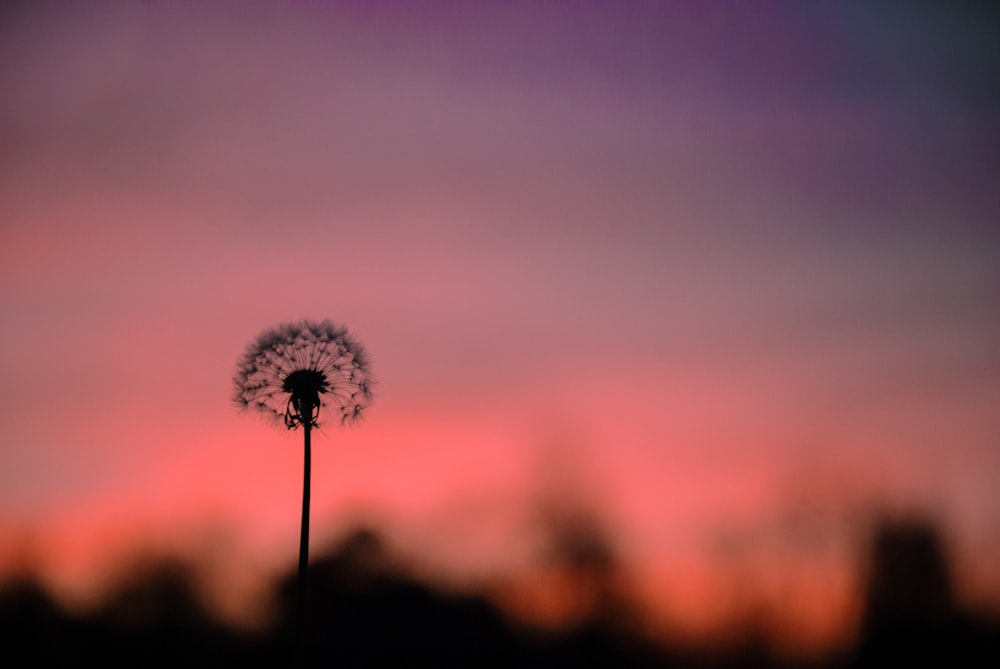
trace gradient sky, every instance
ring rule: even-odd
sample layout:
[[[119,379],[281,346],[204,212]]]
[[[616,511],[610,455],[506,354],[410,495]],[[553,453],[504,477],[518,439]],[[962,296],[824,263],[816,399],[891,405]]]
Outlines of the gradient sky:
[[[778,563],[807,608],[821,586],[840,593],[869,513],[926,512],[947,525],[970,595],[1000,604],[1000,581],[989,571],[1000,553],[1000,139],[998,17],[983,10],[900,10],[839,3],[789,9],[766,3],[497,3],[165,2],[13,3],[3,10],[0,29],[0,572],[29,564],[70,600],[93,592],[133,544],[197,546],[243,565],[231,577],[291,561],[297,548],[301,439],[234,411],[228,400],[235,361],[260,330],[294,318],[330,318],[345,323],[373,354],[379,397],[357,429],[326,428],[316,439],[312,511],[317,545],[356,522],[373,522],[426,568],[458,580],[529,568],[536,560],[538,511],[551,496],[568,496],[597,516],[649,595],[682,619],[723,615],[696,603],[736,580],[770,593]]]

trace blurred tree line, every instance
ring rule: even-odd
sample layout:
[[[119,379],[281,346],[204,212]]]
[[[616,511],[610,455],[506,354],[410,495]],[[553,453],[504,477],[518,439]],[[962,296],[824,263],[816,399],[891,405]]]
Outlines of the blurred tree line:
[[[643,636],[630,621],[638,614],[618,592],[615,554],[599,534],[583,525],[566,524],[555,537],[550,557],[589,605],[570,627],[543,630],[512,619],[486,594],[444,592],[410,575],[389,554],[377,533],[359,529],[312,563],[309,582],[308,665],[344,667],[721,667],[814,667],[820,669],[898,666],[1000,667],[1000,621],[962,609],[954,594],[946,548],[936,527],[923,520],[885,520],[878,525],[869,549],[863,619],[854,645],[809,661],[779,657],[764,638],[747,640],[738,646],[683,648]],[[14,659],[40,666],[77,666],[90,662],[151,665],[232,666],[244,661],[274,666],[295,665],[299,647],[295,623],[296,579],[292,570],[275,585],[276,614],[271,625],[256,631],[236,630],[221,623],[208,612],[199,596],[193,567],[176,560],[164,560],[124,580],[98,611],[76,616],[61,609],[38,582],[26,577],[8,582],[0,588],[0,632],[7,665]]]

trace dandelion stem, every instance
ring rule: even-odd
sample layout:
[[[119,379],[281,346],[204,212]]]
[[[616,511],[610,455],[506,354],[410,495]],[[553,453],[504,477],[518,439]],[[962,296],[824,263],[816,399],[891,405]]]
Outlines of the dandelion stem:
[[[300,649],[304,658],[306,654],[306,584],[308,560],[310,496],[311,462],[311,410],[305,412],[306,418],[302,423],[304,430],[304,470],[302,511],[298,575],[297,614]]]

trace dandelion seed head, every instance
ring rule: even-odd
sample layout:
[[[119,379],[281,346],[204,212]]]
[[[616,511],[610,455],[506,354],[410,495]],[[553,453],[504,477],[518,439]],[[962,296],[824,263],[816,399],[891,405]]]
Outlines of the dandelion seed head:
[[[252,408],[293,430],[303,424],[317,426],[321,410],[338,414],[341,424],[356,422],[372,400],[370,364],[364,348],[350,336],[346,328],[327,320],[319,322],[303,320],[264,331],[249,345],[238,363],[234,380],[233,402],[242,410]]]

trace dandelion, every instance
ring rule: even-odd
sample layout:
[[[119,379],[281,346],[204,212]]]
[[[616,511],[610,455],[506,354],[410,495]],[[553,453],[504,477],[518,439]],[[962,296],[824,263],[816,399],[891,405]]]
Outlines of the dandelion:
[[[306,433],[317,424],[322,409],[334,410],[341,424],[355,422],[372,400],[370,367],[365,349],[350,336],[345,328],[326,320],[319,323],[304,321],[284,324],[264,332],[249,346],[239,362],[234,381],[234,401],[241,409],[253,409],[283,423],[288,429],[304,428]]]
[[[320,425],[320,419],[330,412],[343,424],[356,422],[372,401],[370,364],[364,348],[348,334],[346,328],[326,320],[318,323],[304,320],[294,323],[287,323],[261,333],[247,349],[238,364],[235,376],[233,401],[243,410],[255,410],[291,430],[302,427],[304,436],[304,478],[298,578],[298,614],[301,628],[303,624],[305,582],[308,559],[311,452],[311,429]]]

